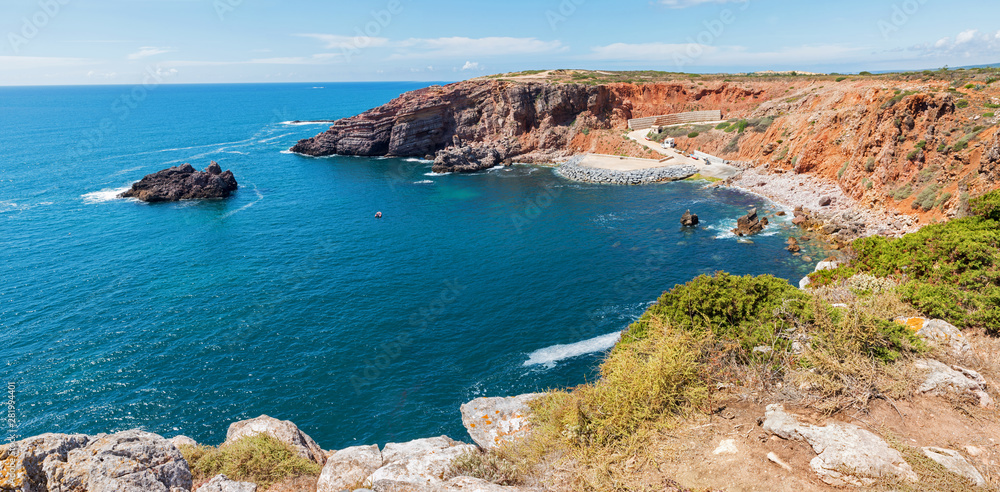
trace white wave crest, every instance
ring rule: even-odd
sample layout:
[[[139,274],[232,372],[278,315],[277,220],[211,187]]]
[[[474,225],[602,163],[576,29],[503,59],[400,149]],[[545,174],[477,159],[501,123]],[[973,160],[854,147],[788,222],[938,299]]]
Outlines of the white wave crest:
[[[432,180],[420,180],[422,181],[417,181],[413,183],[415,184],[432,184],[435,182]]]
[[[85,194],[81,196],[84,202],[92,204],[112,201],[118,199],[118,195],[127,191],[132,187],[130,185],[125,187],[110,189],[105,189],[98,191]]]
[[[286,121],[281,123],[282,125],[291,126],[299,126],[320,125],[332,125],[333,122],[323,121]]]
[[[523,363],[524,367],[541,365],[547,368],[554,368],[556,363],[563,360],[610,349],[620,340],[621,332],[616,332],[571,344],[555,345],[534,351],[529,356],[528,360]]]
[[[426,173],[423,175],[428,176],[434,177],[445,176],[453,173],[448,172],[446,173],[441,173],[429,172],[431,173]]]

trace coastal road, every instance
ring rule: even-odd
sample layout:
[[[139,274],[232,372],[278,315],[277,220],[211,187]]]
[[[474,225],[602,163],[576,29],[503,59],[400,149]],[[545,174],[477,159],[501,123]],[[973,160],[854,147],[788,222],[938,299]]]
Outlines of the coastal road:
[[[670,162],[680,164],[689,164],[695,166],[699,169],[699,173],[703,176],[721,179],[726,179],[738,175],[741,171],[737,168],[724,164],[707,163],[703,160],[691,158],[676,149],[665,149],[657,142],[645,139],[650,129],[633,131],[628,134],[629,138],[665,156],[674,157]],[[711,122],[703,124],[713,124]]]

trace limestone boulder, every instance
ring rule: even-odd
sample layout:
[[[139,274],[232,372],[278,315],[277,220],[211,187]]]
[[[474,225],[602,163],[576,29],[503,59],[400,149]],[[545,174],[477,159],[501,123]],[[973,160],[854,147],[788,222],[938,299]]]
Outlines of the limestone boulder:
[[[987,384],[985,380],[978,372],[958,366],[949,366],[939,361],[932,359],[922,359],[914,362],[915,367],[926,372],[925,380],[918,389],[918,392],[938,396],[942,396],[949,393],[960,395],[967,395],[977,400],[980,406],[989,407],[993,405],[993,400],[987,391]]]
[[[0,490],[33,491],[47,489],[48,481],[44,468],[45,463],[65,462],[70,451],[86,446],[92,438],[85,435],[44,434],[9,444],[0,447]]]
[[[64,461],[57,455],[49,455],[43,464],[47,490],[54,491],[123,492],[168,492],[189,491],[192,486],[192,477],[187,463],[174,445],[159,435],[136,430],[132,430],[110,435],[100,435],[89,439],[85,446],[69,450]]]
[[[900,318],[895,321],[905,326],[916,332],[917,336],[926,341],[931,346],[943,348],[953,355],[960,357],[966,355],[971,351],[971,347],[967,339],[960,329],[942,320],[930,320],[923,318],[917,317],[915,318]]]
[[[289,445],[296,451],[298,455],[322,465],[326,463],[326,455],[320,447],[313,439],[303,432],[292,422],[279,420],[265,415],[256,418],[232,423],[229,427],[223,447],[244,437],[267,433],[276,439]]]
[[[388,443],[382,451],[383,466],[371,475],[370,479],[373,484],[383,480],[394,482],[405,482],[416,485],[435,486],[442,483],[452,461],[461,454],[478,450],[476,446],[455,441],[445,436],[433,438],[420,439],[406,443]]]
[[[230,479],[221,474],[214,477],[208,482],[197,489],[196,492],[256,492],[258,487],[255,483],[247,482],[239,482]]]
[[[529,433],[531,428],[529,420],[531,415],[530,402],[542,395],[535,393],[506,398],[479,398],[465,404],[460,407],[463,423],[473,441],[484,449],[491,449],[503,442],[515,441],[523,438]]]
[[[968,479],[978,487],[985,487],[987,482],[980,472],[971,464],[957,451],[933,447],[924,447],[922,450],[925,456],[940,464],[950,471]]]
[[[909,482],[917,482],[918,477],[899,452],[893,449],[877,435],[853,425],[837,422],[822,426],[803,424],[793,415],[786,412],[781,404],[772,404],[767,407],[763,429],[783,439],[803,441],[809,444],[818,455],[810,461],[810,466],[824,482],[836,486],[871,486],[879,477],[894,476]]]
[[[537,489],[498,485],[480,479],[469,477],[456,477],[447,481],[432,485],[418,485],[413,483],[384,480],[375,483],[372,487],[372,492],[535,492]]]
[[[190,446],[194,447],[199,445],[194,439],[186,436],[180,435],[169,439],[169,440],[175,447],[179,448],[182,446]]]
[[[319,478],[317,486],[317,492],[338,492],[365,483],[369,477],[383,465],[382,454],[377,445],[353,447],[338,451],[329,456]]]

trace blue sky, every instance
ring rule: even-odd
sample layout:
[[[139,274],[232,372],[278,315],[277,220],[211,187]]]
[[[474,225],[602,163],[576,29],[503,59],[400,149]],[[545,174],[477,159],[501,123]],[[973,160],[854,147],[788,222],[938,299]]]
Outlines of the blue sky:
[[[745,0],[506,0],[502,2],[390,0],[321,1],[283,0],[3,0],[0,11],[0,85],[73,84],[130,84],[153,80],[160,83],[293,82],[408,80],[446,81],[515,70],[561,68],[626,70],[641,69],[698,72],[733,72],[767,70],[851,72],[1000,63],[1000,2],[949,0],[844,0],[836,2]]]

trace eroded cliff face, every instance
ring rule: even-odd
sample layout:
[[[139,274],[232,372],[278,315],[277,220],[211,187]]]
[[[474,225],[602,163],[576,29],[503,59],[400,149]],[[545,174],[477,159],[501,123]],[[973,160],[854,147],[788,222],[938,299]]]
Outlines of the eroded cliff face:
[[[804,173],[834,180],[851,197],[865,206],[895,209],[929,220],[960,213],[966,196],[995,188],[1000,179],[1000,137],[996,130],[997,117],[986,116],[1000,93],[989,85],[975,89],[952,89],[944,82],[893,82],[882,79],[835,82],[829,78],[794,77],[765,80],[711,81],[680,81],[660,83],[592,85],[485,79],[470,80],[442,87],[436,86],[408,93],[381,107],[335,122],[329,131],[298,143],[292,151],[312,156],[343,155],[418,157],[434,158],[436,171],[474,171],[513,161],[532,163],[554,162],[585,151],[644,157],[655,156],[647,149],[621,137],[630,118],[697,110],[721,109],[725,118],[764,122],[739,131],[702,127],[696,139],[678,138],[682,149],[701,150],[752,166],[766,167],[769,172]]]
[[[726,85],[712,88],[671,84],[589,86],[580,84],[523,83],[482,79],[423,89],[405,94],[385,105],[357,116],[337,121],[327,132],[298,143],[291,151],[312,156],[342,155],[420,157],[435,157],[438,171],[474,171],[515,159],[531,163],[551,162],[581,151],[609,151],[644,156],[648,155],[638,146],[619,146],[602,140],[602,130],[625,129],[628,119],[641,115],[670,113],[693,109],[720,107],[748,109],[759,104],[766,91]]]

